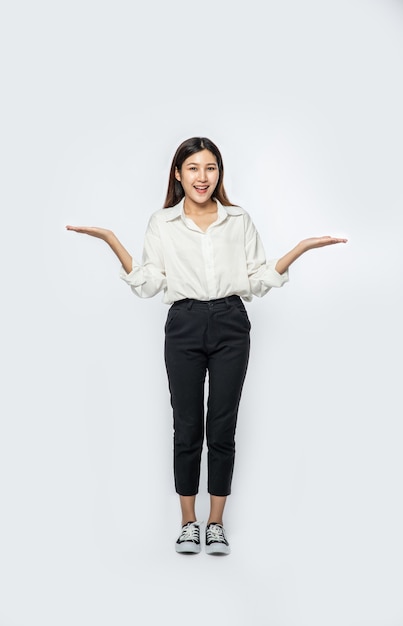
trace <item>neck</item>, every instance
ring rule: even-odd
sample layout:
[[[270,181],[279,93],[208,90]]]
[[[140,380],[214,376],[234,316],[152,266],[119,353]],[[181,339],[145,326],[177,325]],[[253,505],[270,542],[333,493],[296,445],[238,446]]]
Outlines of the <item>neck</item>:
[[[217,207],[216,201],[211,198],[204,203],[198,203],[193,201],[187,197],[185,197],[183,206],[185,214],[193,214],[212,213],[217,211]]]

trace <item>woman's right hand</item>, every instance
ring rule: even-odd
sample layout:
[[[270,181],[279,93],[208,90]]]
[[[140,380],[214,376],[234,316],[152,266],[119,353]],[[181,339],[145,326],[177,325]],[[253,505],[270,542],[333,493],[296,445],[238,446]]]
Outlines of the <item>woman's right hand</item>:
[[[129,274],[132,270],[133,259],[128,251],[124,247],[113,232],[112,230],[97,227],[77,226],[67,225],[65,229],[85,234],[104,240],[110,247],[119,259],[125,271]]]
[[[99,238],[107,242],[109,242],[114,233],[111,230],[97,227],[77,226],[67,225],[65,229],[69,230]]]

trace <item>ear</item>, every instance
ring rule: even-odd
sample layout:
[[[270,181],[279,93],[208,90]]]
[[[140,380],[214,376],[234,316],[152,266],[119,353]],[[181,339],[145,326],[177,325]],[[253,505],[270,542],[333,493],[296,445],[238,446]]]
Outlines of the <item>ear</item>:
[[[176,180],[181,181],[181,178],[180,173],[177,167],[175,169],[175,176]]]

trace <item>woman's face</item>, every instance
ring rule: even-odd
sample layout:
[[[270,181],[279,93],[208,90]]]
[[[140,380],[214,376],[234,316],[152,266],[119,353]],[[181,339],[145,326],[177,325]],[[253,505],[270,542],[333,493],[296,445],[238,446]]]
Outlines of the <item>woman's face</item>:
[[[217,185],[219,177],[219,171],[216,158],[209,150],[205,149],[192,155],[185,160],[180,171],[177,169],[175,173],[176,179],[181,182],[186,197],[200,205],[209,201]]]

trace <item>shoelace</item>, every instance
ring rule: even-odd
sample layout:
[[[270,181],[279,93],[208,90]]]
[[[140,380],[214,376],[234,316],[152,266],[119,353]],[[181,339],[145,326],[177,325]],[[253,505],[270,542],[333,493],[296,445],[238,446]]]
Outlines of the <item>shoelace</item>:
[[[199,524],[200,523],[195,522],[191,523],[188,523],[182,530],[179,540],[180,542],[185,541],[192,541],[199,542],[200,535]]]
[[[224,542],[222,543],[226,542],[225,533],[224,535],[224,530],[221,526],[216,524],[212,524],[207,528],[206,533],[206,538],[208,542],[213,541]]]

